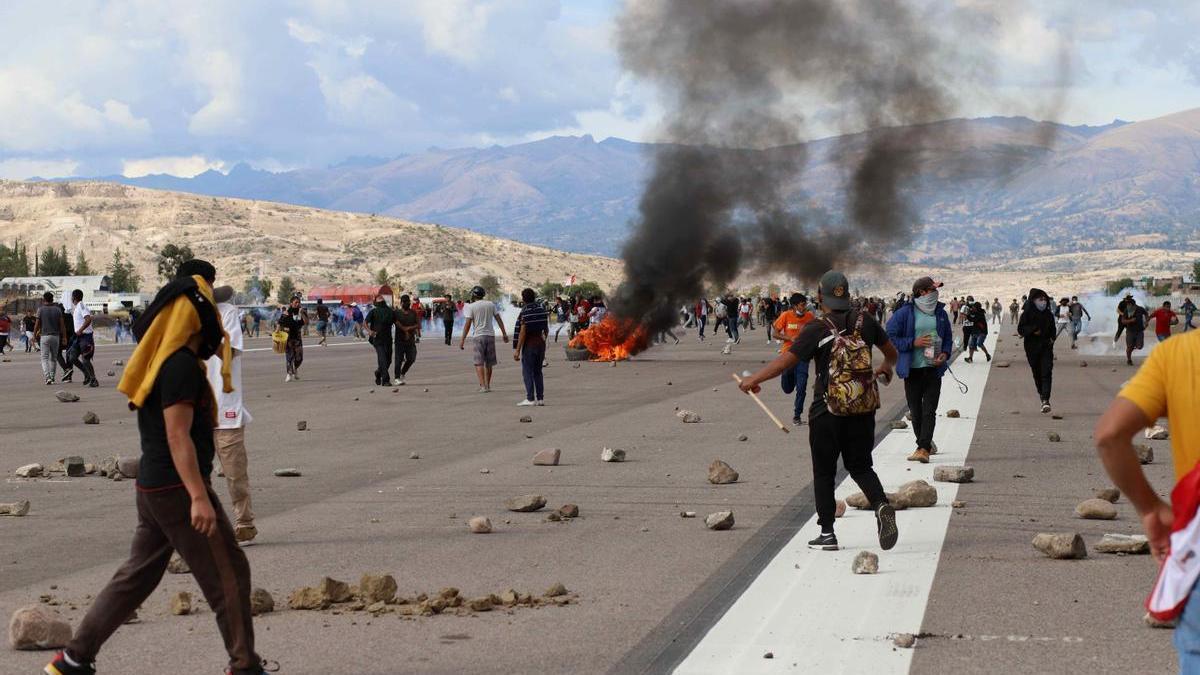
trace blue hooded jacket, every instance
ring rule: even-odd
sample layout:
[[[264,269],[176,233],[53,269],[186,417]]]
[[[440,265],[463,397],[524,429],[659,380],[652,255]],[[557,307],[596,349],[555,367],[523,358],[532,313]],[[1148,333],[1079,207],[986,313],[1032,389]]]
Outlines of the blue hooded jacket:
[[[914,302],[910,301],[899,307],[887,323],[886,330],[890,340],[900,354],[896,367],[897,375],[902,379],[907,378],[910,372],[915,334],[915,315],[917,311]],[[953,346],[953,333],[949,317],[942,302],[938,302],[934,313],[941,351],[947,355],[946,361],[937,369],[939,378],[944,375],[949,366],[949,360]]]

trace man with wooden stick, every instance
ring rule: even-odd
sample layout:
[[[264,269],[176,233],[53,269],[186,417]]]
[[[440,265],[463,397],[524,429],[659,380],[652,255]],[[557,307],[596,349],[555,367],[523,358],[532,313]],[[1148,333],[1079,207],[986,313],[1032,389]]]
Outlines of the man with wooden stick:
[[[809,414],[809,439],[813,465],[813,484],[820,534],[807,545],[816,550],[836,551],[839,547],[834,528],[836,505],[834,496],[837,461],[840,455],[847,471],[862,490],[876,514],[879,543],[883,551],[893,548],[898,537],[895,513],[874,470],[871,454],[874,444],[875,411],[879,406],[878,377],[890,383],[899,354],[874,316],[864,311],[852,311],[847,278],[838,271],[829,271],[821,277],[817,298],[823,317],[806,325],[791,347],[758,372],[744,379],[739,386],[745,393],[759,393],[761,384],[795,368],[797,363],[815,359],[816,384]],[[871,346],[879,348],[885,358],[878,368],[872,368]]]

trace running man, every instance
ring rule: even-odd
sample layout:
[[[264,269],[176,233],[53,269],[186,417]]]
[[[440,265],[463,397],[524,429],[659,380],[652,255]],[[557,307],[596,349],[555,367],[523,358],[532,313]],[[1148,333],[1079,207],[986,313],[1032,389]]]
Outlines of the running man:
[[[964,326],[969,324],[971,328],[968,338],[968,356],[963,360],[968,363],[973,363],[974,354],[977,349],[982,350],[985,355],[986,360],[990,362],[992,358],[986,347],[985,343],[987,336],[987,316],[982,304],[978,301],[966,308]]]
[[[790,297],[790,308],[781,314],[772,325],[770,332],[776,341],[781,343],[780,353],[787,353],[804,328],[815,317],[807,309],[807,299],[802,293],[793,293]],[[794,393],[793,424],[797,426],[803,425],[803,414],[809,374],[809,360],[798,361],[792,369],[781,374],[780,380],[781,388],[786,395]]]
[[[1079,301],[1077,296],[1072,296],[1068,309],[1072,334],[1071,349],[1077,349],[1077,341],[1082,329],[1082,322],[1084,317],[1091,321],[1090,313],[1087,310]]]
[[[285,363],[286,373],[285,382],[299,381],[298,369],[302,365],[304,353],[303,348],[303,329],[308,323],[307,315],[301,307],[300,299],[297,295],[291,299],[288,307],[284,309],[279,318],[277,327],[281,330],[285,330],[288,335],[285,347]]]
[[[1163,301],[1162,306],[1149,315],[1149,318],[1153,318],[1155,322],[1155,331],[1157,340],[1160,342],[1164,341],[1171,336],[1171,326],[1178,323],[1178,315],[1172,310],[1170,301]]]
[[[1181,307],[1185,318],[1183,331],[1187,332],[1196,328],[1192,325],[1192,321],[1196,312],[1196,305],[1191,301],[1190,297],[1185,297]]]
[[[405,294],[401,296],[401,307],[394,310],[395,334],[394,354],[395,362],[395,377],[392,381],[392,386],[401,386],[406,383],[405,378],[416,359],[417,353],[417,344],[421,335],[421,321],[417,312],[412,306],[410,296]]]
[[[67,351],[66,362],[72,367],[78,367],[84,375],[83,386],[99,387],[92,364],[95,348],[94,338],[93,315],[83,302],[83,292],[79,289],[74,289],[71,294],[73,305],[71,311],[74,332],[74,336]]]
[[[1119,319],[1120,326],[1119,331],[1124,329],[1126,337],[1126,347],[1127,365],[1132,366],[1132,351],[1143,349],[1145,328],[1148,321],[1148,315],[1145,309],[1136,303],[1130,296],[1123,304],[1122,314]]]
[[[480,286],[475,286],[472,290],[473,302],[465,306],[463,310],[466,318],[460,343],[460,350],[465,350],[465,341],[474,328],[473,344],[474,348],[473,361],[479,384],[479,393],[490,393],[493,370],[497,362],[494,324],[498,324],[505,343],[510,342],[502,318],[497,310],[495,303],[485,300],[486,291]]]
[[[315,310],[317,318],[316,326],[318,334],[320,337],[318,344],[324,346],[328,346],[327,341],[327,334],[329,325],[330,311],[328,307],[323,303],[323,299],[318,298]]]
[[[374,304],[365,317],[365,323],[369,342],[375,350],[377,359],[374,383],[378,386],[385,386],[389,383],[388,373],[392,360],[393,341],[392,337],[395,320],[393,309],[387,305],[383,295],[378,293],[374,299]]]
[[[38,312],[34,330],[34,339],[39,344],[41,355],[40,359],[46,386],[55,384],[56,369],[59,364],[59,357],[61,341],[66,332],[64,314],[62,310],[54,301],[53,292],[47,291],[43,295],[43,303]],[[67,373],[64,364],[64,382]]]

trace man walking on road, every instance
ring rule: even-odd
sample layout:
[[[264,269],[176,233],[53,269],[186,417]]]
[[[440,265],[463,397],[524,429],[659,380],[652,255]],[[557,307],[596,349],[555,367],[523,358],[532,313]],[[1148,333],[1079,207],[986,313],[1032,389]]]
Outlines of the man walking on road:
[[[770,327],[769,336],[773,333],[775,339],[783,344],[779,353],[787,352],[807,324],[813,320],[813,314],[807,310],[807,299],[803,294],[793,293],[789,298],[790,308],[781,314]],[[803,425],[803,414],[807,391],[810,363],[806,359],[798,362],[794,368],[783,373],[780,378],[781,388],[785,394],[794,394],[793,417],[793,425],[798,426]]]
[[[521,406],[544,406],[544,385],[543,368],[545,363],[546,345],[549,329],[549,313],[545,306],[538,302],[535,291],[529,287],[522,291],[522,309],[517,320],[518,328],[514,359],[521,363],[526,398],[516,405]]]
[[[1200,390],[1196,386],[1196,375],[1200,368],[1200,334],[1191,332],[1158,345],[1097,422],[1094,435],[1100,457],[1115,486],[1137,509],[1153,555],[1163,566],[1147,607],[1160,620],[1179,617],[1173,638],[1182,674],[1200,673],[1200,594],[1194,591],[1195,576],[1185,577],[1200,554],[1200,534],[1194,526],[1200,499],[1200,420],[1195,413],[1200,409]],[[1132,438],[1143,429],[1156,423],[1161,416],[1168,419],[1176,484],[1169,503],[1163,500],[1146,478],[1132,444]]]
[[[493,370],[497,362],[494,324],[498,324],[505,343],[510,342],[502,319],[494,303],[484,299],[486,292],[481,286],[475,286],[472,290],[473,302],[463,308],[466,319],[460,343],[460,350],[465,350],[465,344],[469,333],[474,329],[473,342],[474,347],[473,360],[479,384],[479,392],[484,393],[490,392]]]
[[[1136,350],[1144,349],[1144,337],[1148,316],[1146,310],[1135,301],[1132,297],[1128,297],[1122,304],[1121,314],[1118,320],[1120,325],[1118,331],[1125,330],[1127,365],[1132,366],[1132,353]]]
[[[1050,401],[1052,386],[1052,377],[1054,361],[1055,318],[1050,306],[1050,299],[1046,292],[1038,288],[1032,288],[1018,323],[1018,333],[1023,339],[1025,353],[1041,403],[1041,413],[1051,413]]]
[[[887,334],[898,353],[896,373],[904,382],[905,395],[916,437],[916,450],[906,459],[926,464],[934,451],[933,436],[941,388],[941,380],[947,369],[953,343],[953,330],[945,305],[939,302],[937,289],[943,284],[923,276],[913,284],[913,301],[905,303],[893,315],[887,325]]]
[[[1072,296],[1068,309],[1071,323],[1071,332],[1072,336],[1071,349],[1077,349],[1077,341],[1082,329],[1082,323],[1084,316],[1089,322],[1091,319],[1090,314],[1084,306],[1079,301],[1077,296]]]
[[[375,350],[377,359],[377,366],[375,372],[375,386],[385,386],[389,383],[388,372],[391,366],[393,345],[392,334],[395,317],[394,311],[387,304],[382,294],[376,294],[374,304],[365,318],[368,340]]]
[[[410,296],[406,294],[401,296],[401,308],[394,310],[395,334],[395,378],[392,382],[392,386],[400,386],[405,384],[405,377],[415,361],[417,354],[417,344],[421,334],[421,322],[417,312],[412,308]]]
[[[315,310],[317,318],[316,328],[320,339],[318,344],[324,346],[328,346],[327,342],[327,338],[330,314],[329,308],[323,303],[323,299],[318,298]]]
[[[445,330],[444,337],[446,346],[452,345],[452,335],[456,317],[456,306],[450,294],[446,294],[445,301],[442,305],[441,312],[441,316]]]
[[[53,292],[48,291],[43,294],[43,303],[38,312],[34,330],[34,340],[39,343],[41,355],[40,360],[46,385],[54,385],[61,339],[66,332],[64,313],[54,302]],[[64,367],[64,378],[66,372]]]
[[[99,387],[92,364],[95,348],[93,322],[93,316],[84,303],[82,290],[76,288],[72,293],[72,305],[71,313],[74,330],[74,336],[67,351],[66,362],[73,367],[78,367],[84,375],[83,386]]]
[[[821,534],[807,544],[817,550],[837,551],[839,547],[834,530],[835,510],[834,485],[839,455],[848,472],[865,494],[875,512],[880,547],[885,551],[893,548],[898,537],[894,508],[889,503],[879,478],[874,470],[871,454],[874,444],[875,412],[841,415],[831,413],[827,402],[831,360],[836,344],[841,355],[865,356],[866,372],[851,371],[854,378],[865,377],[869,384],[859,388],[864,396],[873,396],[873,402],[866,398],[854,403],[869,403],[878,408],[878,394],[875,378],[891,379],[898,355],[883,329],[874,318],[861,311],[851,311],[848,279],[840,272],[830,270],[821,277],[817,300],[824,317],[807,324],[791,347],[757,373],[744,379],[740,385],[742,392],[760,392],[760,384],[794,368],[798,362],[816,359],[816,381],[809,417],[810,427],[809,439],[813,465],[813,486]],[[882,365],[871,370],[871,346],[878,347],[885,357]],[[854,359],[855,366],[863,365]]]
[[[253,420],[244,405],[242,377],[243,333],[238,307],[230,302],[234,293],[232,286],[223,286],[213,290],[214,301],[224,329],[229,338],[231,351],[229,367],[232,391],[227,393],[223,389],[222,370],[225,362],[217,354],[206,360],[207,379],[215,397],[217,408],[217,428],[213,431],[216,453],[222,467],[233,508],[235,541],[246,546],[256,538],[257,532],[252,508],[248,475],[248,461],[245,443],[245,424]]]

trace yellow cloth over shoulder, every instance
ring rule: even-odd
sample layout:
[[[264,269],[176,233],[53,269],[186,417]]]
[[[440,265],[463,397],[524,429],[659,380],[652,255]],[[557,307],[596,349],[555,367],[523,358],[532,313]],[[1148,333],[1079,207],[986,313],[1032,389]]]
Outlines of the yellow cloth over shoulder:
[[[162,365],[167,358],[186,345],[190,338],[201,330],[201,319],[193,302],[185,295],[179,295],[155,317],[131,356],[117,388],[128,397],[131,408],[140,408],[152,390]],[[223,392],[228,393],[233,391],[231,376],[231,350],[228,335],[222,330],[222,339],[219,354],[222,364],[221,371]],[[211,290],[201,277],[195,276],[199,293],[215,308]],[[215,426],[217,413],[216,406],[211,406]]]

